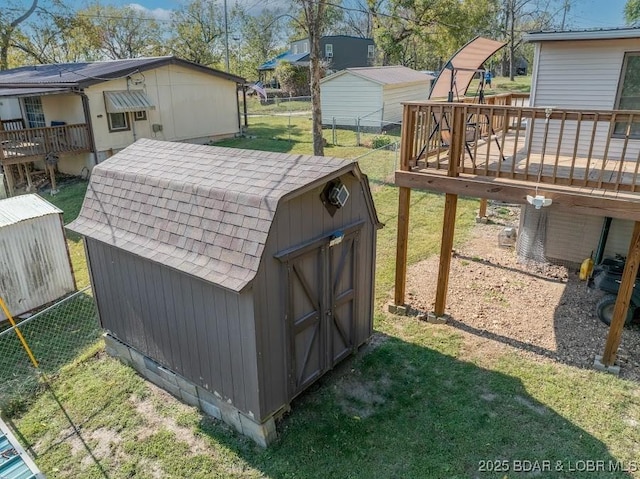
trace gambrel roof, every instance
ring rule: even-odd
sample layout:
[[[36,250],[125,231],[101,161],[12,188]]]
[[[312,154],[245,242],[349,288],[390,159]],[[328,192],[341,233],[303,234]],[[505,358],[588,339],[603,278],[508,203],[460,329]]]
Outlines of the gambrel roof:
[[[258,269],[267,238],[279,201],[286,197],[293,196],[348,172],[361,177],[358,165],[352,161],[332,158],[245,150],[142,139],[93,168],[90,182],[80,215],[68,228],[78,233],[145,258],[171,267],[234,291],[240,291],[253,279]],[[375,211],[371,204],[371,212],[376,222]]]

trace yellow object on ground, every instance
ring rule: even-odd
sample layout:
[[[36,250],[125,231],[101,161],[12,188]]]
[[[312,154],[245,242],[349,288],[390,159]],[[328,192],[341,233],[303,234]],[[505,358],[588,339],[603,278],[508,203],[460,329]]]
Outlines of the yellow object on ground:
[[[0,298],[0,307],[10,322],[17,335],[20,340],[32,363],[33,363],[34,367],[38,368],[38,363],[35,358],[32,352],[23,336],[17,326],[6,305],[2,298]]]
[[[592,258],[587,258],[581,264],[579,276],[580,280],[587,280],[591,274],[593,270],[594,264]]]

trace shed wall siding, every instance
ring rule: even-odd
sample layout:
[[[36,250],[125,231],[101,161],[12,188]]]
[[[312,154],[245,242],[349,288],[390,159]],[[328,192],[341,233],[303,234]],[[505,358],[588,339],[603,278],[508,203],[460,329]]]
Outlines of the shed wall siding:
[[[119,339],[172,370],[226,400],[231,400],[234,406],[258,418],[261,414],[259,408],[253,301],[250,291],[239,295],[214,286],[201,280],[131,254],[97,241],[87,238],[87,249],[92,272],[94,290],[99,306],[102,326]]]
[[[336,125],[355,126],[358,117],[367,117],[362,119],[363,126],[372,126],[364,123],[375,122],[377,127],[382,115],[382,85],[354,75],[348,72],[321,84],[321,104],[324,124],[331,125],[335,117]]]
[[[532,107],[550,107],[585,110],[611,110],[615,108],[615,101],[625,52],[640,50],[637,39],[619,40],[541,42],[536,75],[535,94]],[[559,144],[561,153],[565,155],[572,155],[576,126],[576,122],[566,122],[564,135],[565,141],[560,145],[558,135],[559,123],[551,120],[547,142],[547,153],[556,153]],[[603,157],[609,132],[608,125],[601,124],[596,131],[595,147],[592,156],[599,158]],[[578,154],[584,157],[588,154],[593,123],[583,121]],[[532,143],[532,151],[537,153],[542,150],[544,123],[539,120],[531,137]],[[620,158],[624,142],[619,139],[612,139],[609,148],[608,157],[612,159]],[[640,153],[640,141],[631,140],[628,145],[626,154],[628,158],[632,158]]]
[[[134,142],[133,126],[135,126],[135,138],[150,138],[169,141],[202,141],[221,136],[231,136],[239,131],[237,108],[236,83],[178,65],[168,65],[144,72],[145,81],[144,89],[156,108],[147,112],[147,120],[134,121],[130,114],[130,131],[109,132],[107,114],[103,95],[103,91],[128,89],[126,79],[113,80],[89,87],[86,92],[89,99],[97,151],[122,149]],[[162,132],[153,133],[151,124],[160,124],[163,128]]]
[[[286,297],[287,293],[286,273],[285,266],[273,256],[279,252],[327,235],[359,221],[365,221],[360,234],[359,256],[357,260],[359,289],[356,293],[358,308],[356,324],[356,340],[359,345],[372,334],[370,319],[373,313],[373,279],[372,267],[375,263],[375,228],[368,213],[363,186],[350,173],[340,178],[351,193],[348,203],[331,217],[319,198],[324,185],[281,204],[278,209],[265,248],[265,253],[254,283],[256,322],[256,332],[258,340],[259,378],[263,401],[261,409],[269,414],[289,403],[288,392],[287,360],[288,348],[285,315],[287,311]]]
[[[389,122],[401,122],[403,111],[402,102],[409,101],[424,101],[428,99],[429,93],[429,86],[430,82],[425,75],[425,80],[423,83],[413,84],[385,85],[383,90],[384,106],[384,111],[383,120]]]
[[[0,229],[0,296],[4,299],[11,314],[15,316],[47,304],[75,290],[75,283],[73,277],[60,216],[55,213],[40,217],[25,220]],[[0,310],[0,320],[8,319]]]

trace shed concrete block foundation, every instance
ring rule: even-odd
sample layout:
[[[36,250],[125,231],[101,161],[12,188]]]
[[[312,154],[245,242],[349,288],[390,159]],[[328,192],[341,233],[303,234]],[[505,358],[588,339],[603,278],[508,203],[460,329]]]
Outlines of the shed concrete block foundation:
[[[263,423],[259,423],[241,411],[218,395],[198,386],[182,376],[162,366],[150,358],[122,342],[107,332],[104,336],[106,353],[119,359],[136,370],[140,374],[148,380],[170,393],[185,403],[200,409],[205,413],[228,424],[242,434],[249,437],[262,447],[266,447],[277,438],[277,434],[274,417],[271,417]]]

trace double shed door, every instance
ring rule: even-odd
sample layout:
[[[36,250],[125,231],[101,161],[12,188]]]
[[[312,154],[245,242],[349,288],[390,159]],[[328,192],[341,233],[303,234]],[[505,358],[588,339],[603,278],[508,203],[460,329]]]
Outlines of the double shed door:
[[[297,395],[357,348],[356,322],[358,289],[357,266],[359,247],[359,229],[346,234],[340,242],[328,239],[303,248],[297,253],[290,254],[287,261],[288,293],[288,305],[287,324],[289,339],[289,373],[290,397]]]

